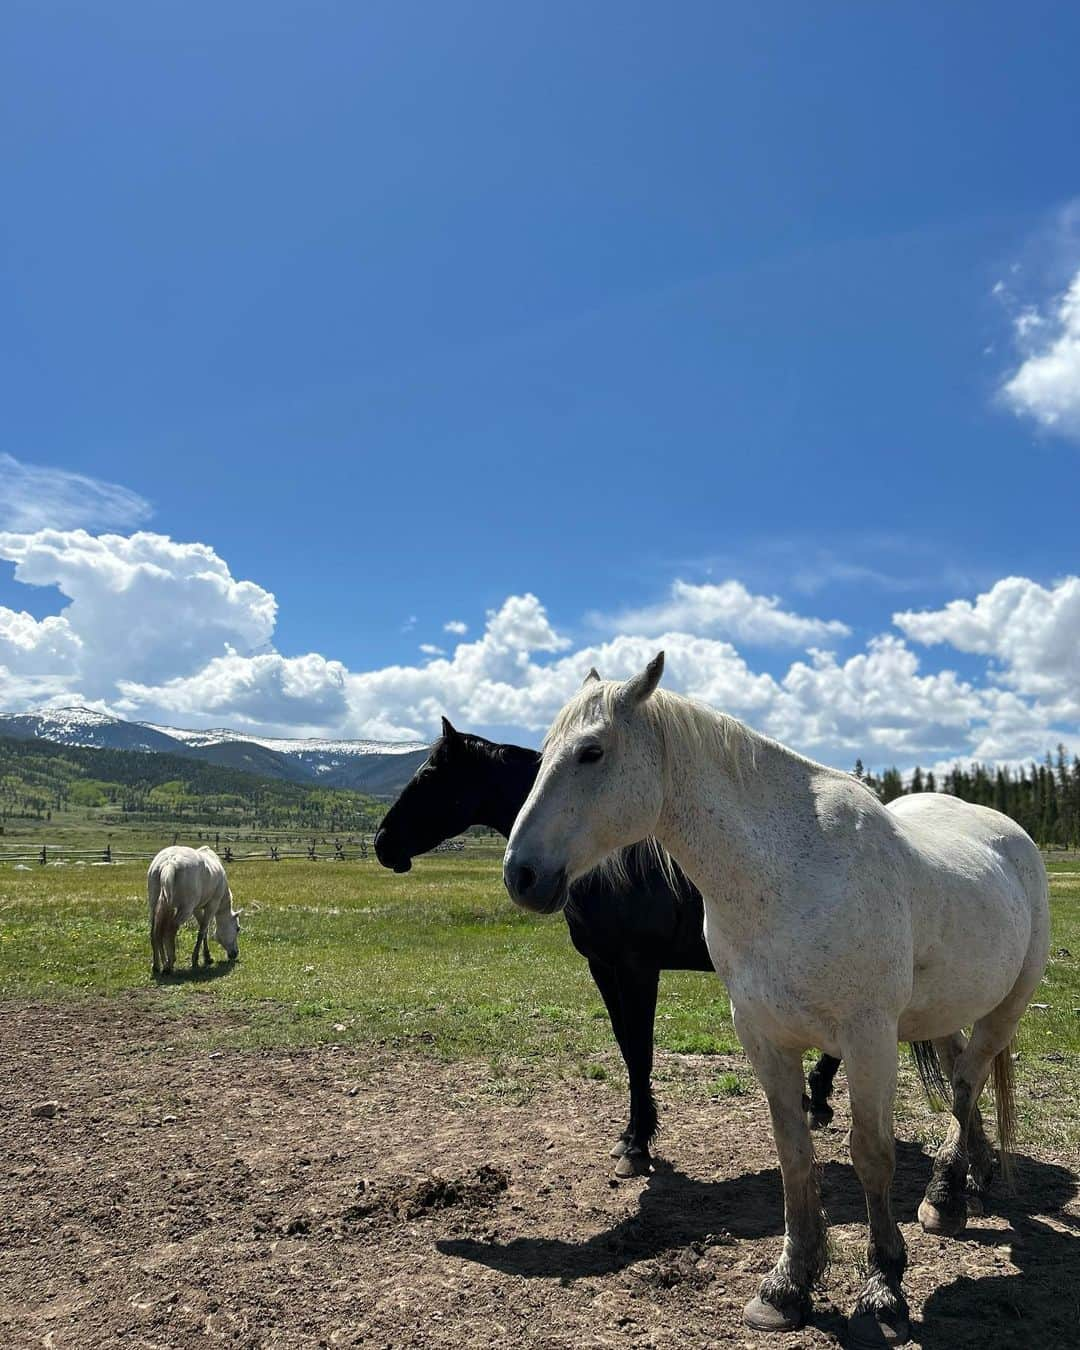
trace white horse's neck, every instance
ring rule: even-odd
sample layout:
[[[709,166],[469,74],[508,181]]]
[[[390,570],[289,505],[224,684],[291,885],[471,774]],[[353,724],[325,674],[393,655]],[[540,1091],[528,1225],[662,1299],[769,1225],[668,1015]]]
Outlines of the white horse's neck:
[[[767,912],[788,892],[798,855],[797,837],[817,833],[813,788],[815,777],[832,772],[745,728],[747,743],[741,768],[737,762],[720,760],[704,746],[679,752],[678,762],[672,766],[655,836],[710,901],[732,941],[745,930],[759,931]]]

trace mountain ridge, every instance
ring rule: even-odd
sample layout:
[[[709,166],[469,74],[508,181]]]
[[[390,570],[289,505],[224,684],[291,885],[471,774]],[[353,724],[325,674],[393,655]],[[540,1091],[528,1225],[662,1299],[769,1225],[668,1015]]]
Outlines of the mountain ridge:
[[[169,754],[294,782],[355,789],[379,796],[396,795],[427,756],[428,746],[421,741],[385,742],[340,739],[264,737],[227,728],[195,730],[127,720],[80,705],[0,714],[0,736],[43,740],[72,747],[114,749]]]

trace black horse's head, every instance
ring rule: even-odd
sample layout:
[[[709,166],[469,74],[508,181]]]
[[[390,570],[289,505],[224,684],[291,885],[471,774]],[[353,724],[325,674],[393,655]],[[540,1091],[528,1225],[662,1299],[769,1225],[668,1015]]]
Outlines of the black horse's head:
[[[500,829],[503,814],[508,810],[510,823],[525,797],[532,780],[524,781],[517,757],[535,760],[535,752],[495,745],[482,738],[459,733],[444,716],[442,736],[433,744],[428,760],[414,774],[384,818],[373,842],[380,864],[402,874],[410,870],[412,858],[480,823]],[[514,764],[502,752],[514,751]]]

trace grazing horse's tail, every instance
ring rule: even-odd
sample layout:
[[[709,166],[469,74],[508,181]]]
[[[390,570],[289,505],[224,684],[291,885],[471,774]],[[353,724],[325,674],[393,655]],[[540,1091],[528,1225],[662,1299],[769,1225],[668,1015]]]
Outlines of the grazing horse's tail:
[[[910,1046],[916,1069],[928,1100],[932,1108],[939,1110],[952,1102],[952,1088],[945,1076],[936,1050],[932,1041],[911,1041]]]
[[[177,908],[172,895],[173,868],[167,864],[160,871],[158,893],[153,915],[153,937],[157,943],[162,944],[166,938],[175,936],[179,926],[177,919]]]
[[[1012,1155],[1014,1150],[1017,1118],[1011,1041],[993,1059],[991,1069],[996,1117],[999,1164],[1003,1181],[1010,1186],[1013,1180]]]

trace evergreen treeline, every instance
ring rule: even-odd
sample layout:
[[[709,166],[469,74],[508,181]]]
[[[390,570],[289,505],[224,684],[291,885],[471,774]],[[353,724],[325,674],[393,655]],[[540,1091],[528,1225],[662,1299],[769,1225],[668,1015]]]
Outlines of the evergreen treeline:
[[[978,764],[967,767],[957,764],[937,782],[932,772],[926,773],[916,766],[909,783],[905,785],[898,770],[891,768],[876,776],[864,770],[861,761],[856,761],[855,772],[886,803],[906,793],[941,790],[967,801],[997,809],[1017,821],[1042,847],[1080,847],[1080,757],[1075,756],[1069,763],[1063,746],[1059,746],[1055,757],[1048,753],[1042,764],[1032,763],[1018,770]]]
[[[339,833],[373,829],[385,812],[385,806],[362,793],[286,782],[168,754],[64,746],[46,741],[0,738],[0,828],[5,820],[50,821],[54,815],[73,811],[92,814],[104,823],[128,824],[178,821],[214,829],[256,828]]]

